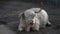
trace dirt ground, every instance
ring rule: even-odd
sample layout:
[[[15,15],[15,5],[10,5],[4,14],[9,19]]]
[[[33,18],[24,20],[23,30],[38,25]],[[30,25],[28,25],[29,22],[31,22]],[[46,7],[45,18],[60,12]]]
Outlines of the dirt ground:
[[[18,14],[24,11],[24,10],[34,7],[32,8],[36,7],[40,7],[41,9],[41,6],[37,4],[24,2],[16,1],[8,1],[10,2],[5,2],[5,4],[1,5],[0,8],[0,21],[3,21],[4,21],[8,23],[6,25],[2,24],[0,24],[0,34],[60,34],[60,8],[58,8],[55,6],[50,5],[46,5],[44,4],[43,10],[44,8],[47,12],[49,16],[49,20],[51,21],[52,25],[51,27],[48,27],[44,29],[40,29],[40,31],[36,32],[38,31],[30,32],[20,32],[17,30],[19,22],[19,19]],[[2,22],[0,22],[0,23],[1,23]]]

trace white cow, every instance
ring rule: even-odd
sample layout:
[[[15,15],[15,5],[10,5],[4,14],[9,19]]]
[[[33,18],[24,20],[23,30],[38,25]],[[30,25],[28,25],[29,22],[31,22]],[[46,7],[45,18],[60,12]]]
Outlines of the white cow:
[[[19,31],[23,31],[24,30],[28,32],[29,30],[30,32],[30,28],[34,28],[32,29],[35,30],[39,31],[39,28],[45,28],[46,26],[46,24],[51,24],[49,21],[47,12],[45,10],[38,8],[30,8],[32,9],[28,9],[24,11],[24,12],[19,14],[20,18],[20,23],[18,27],[18,28]]]

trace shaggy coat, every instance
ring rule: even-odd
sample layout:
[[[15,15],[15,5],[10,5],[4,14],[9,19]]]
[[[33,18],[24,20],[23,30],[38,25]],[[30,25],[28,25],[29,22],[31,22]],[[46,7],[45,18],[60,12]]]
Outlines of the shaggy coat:
[[[18,30],[21,31],[25,30],[26,31],[30,31],[30,28],[34,28],[32,29],[35,30],[39,31],[39,28],[45,28],[47,23],[50,24],[51,24],[49,21],[47,12],[45,10],[38,8],[32,8],[30,9],[29,9],[25,11],[24,12],[19,14],[20,18],[20,23],[18,27]]]

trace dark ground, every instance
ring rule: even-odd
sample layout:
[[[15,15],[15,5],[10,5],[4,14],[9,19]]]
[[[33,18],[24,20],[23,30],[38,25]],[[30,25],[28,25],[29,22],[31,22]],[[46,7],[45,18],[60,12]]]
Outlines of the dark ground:
[[[46,29],[41,29],[38,33],[37,31],[33,32],[18,32],[17,28],[19,23],[19,19],[18,14],[23,11],[29,8],[34,7],[41,7],[37,4],[31,3],[22,2],[16,1],[8,1],[10,2],[5,2],[0,5],[0,21],[6,21],[4,22],[7,22],[7,24],[3,25],[5,24],[1,24],[1,22],[0,23],[0,34],[60,34],[60,8],[54,7],[56,6],[48,5],[44,5],[44,9],[48,12],[50,21],[51,21],[52,25],[51,27],[47,27]]]

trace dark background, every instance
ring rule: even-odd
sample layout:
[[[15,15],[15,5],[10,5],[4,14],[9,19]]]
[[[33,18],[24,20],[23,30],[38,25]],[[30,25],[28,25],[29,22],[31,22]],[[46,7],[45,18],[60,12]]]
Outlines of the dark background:
[[[42,0],[40,1],[40,0],[0,0],[0,34],[60,34],[60,8],[59,5],[60,5],[58,1],[57,2],[56,1],[54,2],[53,1],[49,1],[49,0]],[[52,26],[51,27],[48,27],[44,29],[40,29],[40,31],[38,32],[36,31],[35,32],[20,32],[17,29],[18,28],[18,24],[19,24],[19,18],[18,15],[20,13],[23,12],[25,10],[33,7],[34,8],[34,7],[39,7],[45,9],[47,12],[49,16],[49,19],[51,22],[52,23]],[[40,4],[40,2],[43,2],[43,5]],[[56,3],[55,2],[56,2]],[[57,2],[58,2],[58,3]]]

